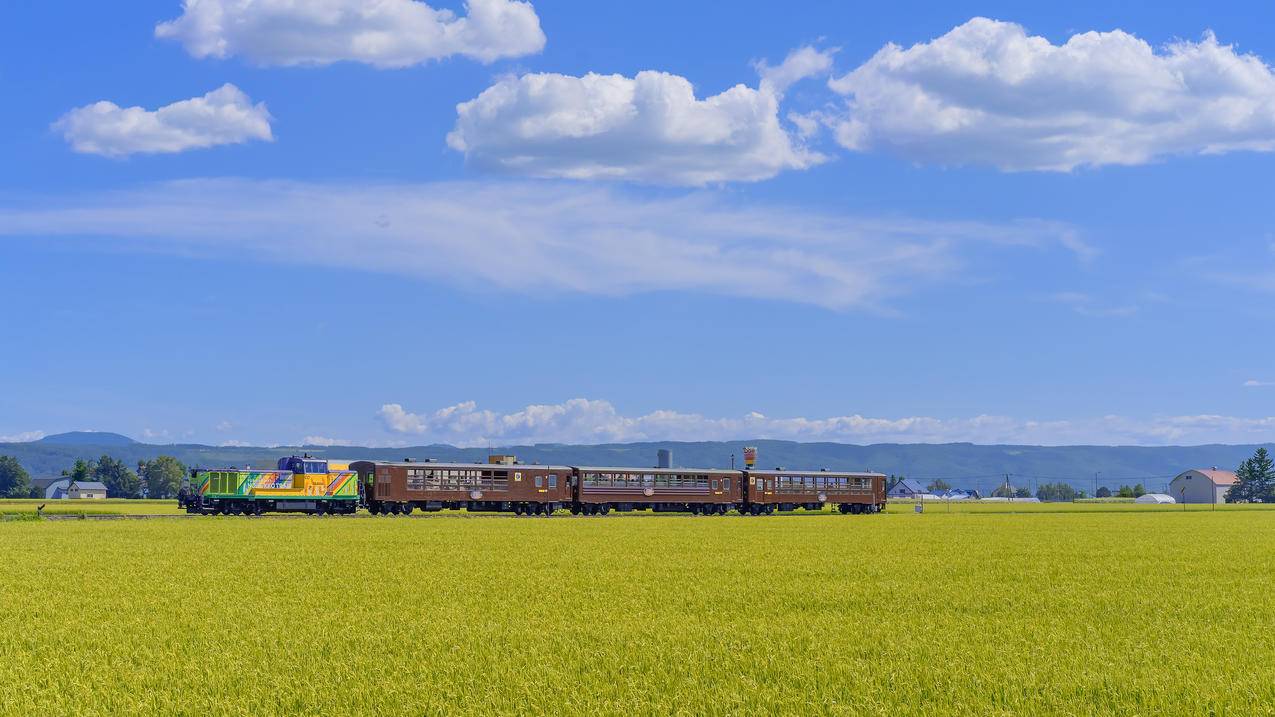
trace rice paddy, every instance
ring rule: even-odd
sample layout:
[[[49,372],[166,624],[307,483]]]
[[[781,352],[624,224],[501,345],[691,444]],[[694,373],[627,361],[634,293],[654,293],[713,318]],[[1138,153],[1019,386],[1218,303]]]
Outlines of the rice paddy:
[[[737,714],[1271,714],[1275,689],[1266,666],[1275,663],[1275,512],[1263,510],[1141,510],[1099,505],[1077,512],[970,512],[930,505],[922,516],[901,505],[882,516],[795,515],[764,518],[656,516],[516,518],[467,516],[0,522],[0,602],[7,614],[0,644],[0,709],[9,714],[183,713],[188,714],[488,713]]]

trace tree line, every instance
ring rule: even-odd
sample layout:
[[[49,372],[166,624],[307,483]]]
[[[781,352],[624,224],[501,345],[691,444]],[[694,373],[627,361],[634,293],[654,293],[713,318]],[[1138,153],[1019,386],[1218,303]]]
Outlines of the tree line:
[[[61,475],[76,482],[100,482],[106,486],[108,498],[150,498],[163,499],[176,497],[187,471],[186,466],[172,456],[163,455],[151,460],[139,461],[136,472],[119,460],[105,454],[96,460],[78,459],[71,469],[62,471]],[[42,498],[43,496],[34,485],[28,473],[14,457],[0,454],[0,498]]]
[[[1273,469],[1273,462],[1265,447],[1259,447],[1252,457],[1242,462],[1236,471],[1237,482],[1228,490],[1224,500],[1233,503],[1275,503],[1275,469]]]

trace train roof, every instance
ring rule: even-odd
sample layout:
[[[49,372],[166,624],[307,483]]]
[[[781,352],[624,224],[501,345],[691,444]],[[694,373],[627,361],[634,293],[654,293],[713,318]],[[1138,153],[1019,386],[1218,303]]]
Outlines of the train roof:
[[[745,472],[752,474],[781,475],[793,475],[812,476],[816,475],[846,477],[886,477],[883,473],[867,471],[834,471],[822,469],[791,469],[787,468],[759,469],[745,469]]]
[[[592,472],[618,472],[652,474],[720,474],[737,475],[742,472],[738,470],[707,468],[681,467],[665,468],[639,467],[574,466],[577,470]]]
[[[398,467],[463,469],[500,470],[526,470],[530,469],[571,470],[571,466],[547,464],[537,464],[517,463],[513,464],[501,463],[474,463],[414,460],[410,461],[355,461],[350,463],[351,467],[360,463]]]

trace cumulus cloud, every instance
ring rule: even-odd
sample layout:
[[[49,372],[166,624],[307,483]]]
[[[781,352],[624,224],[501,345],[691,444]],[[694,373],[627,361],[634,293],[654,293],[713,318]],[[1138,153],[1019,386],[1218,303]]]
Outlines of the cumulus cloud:
[[[180,42],[196,58],[242,56],[259,65],[324,65],[340,61],[354,61],[384,68],[400,68],[461,54],[484,62],[539,53],[546,41],[532,3],[513,0],[468,0],[464,16],[414,0],[325,0],[321,2],[299,2],[295,0],[185,0],[182,16],[156,25],[155,36]]]
[[[892,418],[867,417],[857,414],[821,418],[771,417],[755,412],[736,417],[708,417],[700,414],[663,410],[636,416],[624,416],[608,401],[577,398],[558,404],[532,405],[507,414],[480,408],[472,400],[425,413],[410,412],[399,403],[384,404],[376,415],[389,431],[462,446],[503,445],[518,443],[596,443],[671,440],[716,440],[773,439],[862,443],[903,442],[941,443],[956,442],[1044,444],[1152,444],[1259,441],[1275,439],[1275,417],[1243,418],[1213,415],[1164,416],[1141,420],[1112,415],[1080,420],[1037,421],[990,415],[961,418],[912,417]]]
[[[20,198],[0,207],[0,235],[115,238],[115,245],[155,251],[204,252],[288,263],[299,262],[459,282],[463,286],[494,290],[622,295],[656,291],[686,291],[807,303],[837,309],[882,307],[898,295],[973,275],[989,254],[1022,249],[1063,252],[1075,231],[1065,225],[1029,220],[999,224],[850,216],[763,204],[741,205],[718,193],[698,192],[671,198],[638,196],[615,187],[545,182],[527,183],[325,184],[242,180],[190,180],[71,199]]]
[[[257,140],[272,141],[270,116],[264,103],[253,104],[249,97],[234,85],[228,83],[202,96],[176,102],[152,111],[139,107],[122,108],[110,101],[101,101],[71,110],[54,123],[53,129],[60,132],[76,152],[118,157],[138,153],[175,153],[193,149]]]
[[[986,164],[1006,170],[1071,170],[1079,166],[1134,165],[1175,154],[1213,154],[1240,150],[1269,151],[1275,148],[1275,73],[1259,58],[1219,43],[1210,32],[1200,42],[1178,41],[1159,49],[1124,31],[1077,33],[1060,46],[1028,33],[1020,25],[977,17],[934,40],[905,48],[890,43],[857,69],[829,81],[830,88],[847,97],[845,113],[833,122],[838,143],[854,151],[887,151],[918,162],[959,165]]]
[[[467,162],[480,168],[516,175],[557,178],[629,180],[648,183],[697,186],[717,182],[763,180],[786,170],[807,168],[826,160],[779,123],[779,103],[784,89],[797,80],[828,69],[830,53],[802,47],[774,69],[760,63],[761,82],[757,90],[739,84],[719,94],[697,100],[692,83],[684,77],[657,71],[642,71],[631,77],[590,73],[580,77],[549,73],[536,73],[502,79],[475,98],[457,105],[458,121],[446,139],[449,147],[465,154]]]
[[[37,441],[48,435],[45,432],[36,430],[37,431],[28,431],[7,435],[0,435],[0,443],[21,443]]]

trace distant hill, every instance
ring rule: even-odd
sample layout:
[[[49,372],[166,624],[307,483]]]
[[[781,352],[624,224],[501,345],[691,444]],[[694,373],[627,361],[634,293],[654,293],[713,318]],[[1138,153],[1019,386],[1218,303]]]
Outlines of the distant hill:
[[[36,442],[44,444],[73,445],[120,446],[132,445],[138,443],[134,440],[121,434],[108,432],[86,431],[74,431],[46,436]]]
[[[1216,445],[1149,447],[1127,446],[1036,446],[955,444],[885,444],[861,445],[763,440],[724,442],[654,442],[588,445],[544,444],[499,447],[491,449],[432,445],[400,448],[348,446],[220,447],[194,444],[154,445],[139,443],[118,434],[82,432],[49,437],[33,443],[0,444],[0,454],[15,456],[34,477],[56,475],[79,459],[97,458],[106,453],[131,465],[167,453],[192,466],[232,466],[273,467],[279,456],[304,453],[337,460],[425,458],[452,461],[485,461],[489,452],[516,454],[525,463],[646,466],[654,465],[658,448],[672,449],[675,466],[730,467],[732,453],[741,467],[743,445],[758,446],[760,467],[818,468],[877,471],[921,479],[925,483],[940,477],[952,485],[987,492],[1004,481],[1007,473],[1012,484],[1030,488],[1039,483],[1062,481],[1092,492],[1094,483],[1111,487],[1142,482],[1148,490],[1162,490],[1173,476],[1185,469],[1216,466],[1232,470],[1259,446],[1255,445]],[[111,436],[114,443],[101,442]]]

